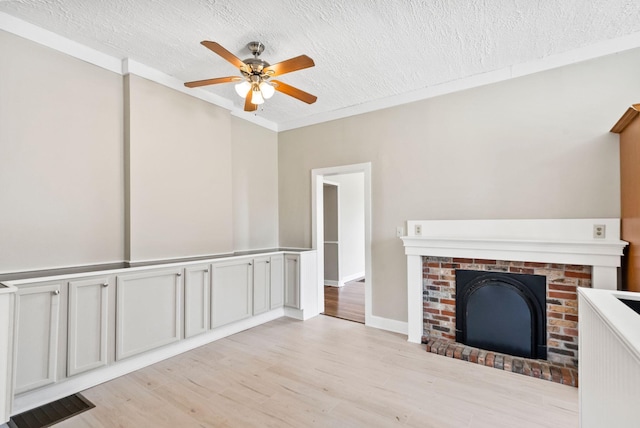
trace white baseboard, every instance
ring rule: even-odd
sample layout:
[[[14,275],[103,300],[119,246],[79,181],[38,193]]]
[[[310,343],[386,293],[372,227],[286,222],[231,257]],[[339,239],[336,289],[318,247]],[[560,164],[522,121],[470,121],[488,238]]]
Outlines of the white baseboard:
[[[340,286],[342,286],[348,282],[349,282],[366,277],[365,276],[365,272],[364,271],[362,272],[358,272],[354,274],[345,276],[340,279]]]
[[[401,334],[406,335],[408,334],[408,324],[407,322],[390,319],[372,315],[367,318],[365,324],[370,327],[376,328]]]
[[[200,335],[135,356],[113,363],[109,366],[67,378],[49,386],[25,393],[14,398],[11,414],[15,415],[86,389],[182,353],[237,333],[285,316],[290,316],[296,319],[302,319],[302,311],[290,308],[280,308],[224,326]],[[300,311],[299,318],[296,313],[291,311]]]
[[[324,283],[324,285],[335,287],[340,287],[344,285],[345,284],[340,284],[339,281],[331,280],[326,280],[325,278]]]

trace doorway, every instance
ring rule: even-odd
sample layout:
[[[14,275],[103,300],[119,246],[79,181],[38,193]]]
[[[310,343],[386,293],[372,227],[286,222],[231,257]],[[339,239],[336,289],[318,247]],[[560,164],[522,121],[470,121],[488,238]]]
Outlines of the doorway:
[[[327,294],[327,299],[325,303],[325,285],[329,285],[337,299],[343,296],[344,307],[348,308],[347,302],[359,299],[361,316],[356,321],[368,324],[371,319],[371,293],[373,281],[371,265],[371,163],[358,164],[312,170],[312,246],[317,251],[318,263],[318,309],[320,313],[326,313],[334,303],[331,293]],[[349,218],[343,228],[343,234],[339,234],[340,224],[326,225],[333,236],[328,236],[325,240],[325,184],[331,186],[328,194],[334,194],[334,201],[327,200],[328,204],[339,205],[339,193],[348,189],[342,176],[347,180],[359,177],[361,201],[360,239],[361,256],[353,257],[358,252],[353,249],[351,238],[355,229]],[[329,279],[329,284],[325,282],[325,268],[335,267],[337,262],[337,268],[333,272],[333,277]],[[348,212],[352,198],[343,199],[345,203]],[[325,265],[325,257],[329,263]],[[340,245],[343,240],[345,245]],[[336,261],[342,259],[342,263]]]

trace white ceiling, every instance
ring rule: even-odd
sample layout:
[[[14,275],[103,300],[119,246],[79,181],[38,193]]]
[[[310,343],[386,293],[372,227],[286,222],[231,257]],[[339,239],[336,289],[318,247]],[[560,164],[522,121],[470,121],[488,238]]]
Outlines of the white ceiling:
[[[256,114],[266,120],[280,125],[323,117],[333,117],[356,106],[378,105],[386,99],[413,94],[438,85],[520,64],[529,63],[640,33],[640,0],[355,0],[340,2],[333,0],[298,1],[292,0],[0,0],[0,11],[120,59],[129,58],[184,82],[237,74],[233,66],[201,45],[202,40],[217,41],[241,59],[251,56],[245,46],[249,41],[258,40],[267,46],[261,57],[272,64],[302,54],[314,59],[316,67],[284,75],[279,80],[319,96],[316,104],[308,105],[277,92]],[[237,109],[242,109],[242,100],[235,94],[232,83],[202,88],[231,101]]]

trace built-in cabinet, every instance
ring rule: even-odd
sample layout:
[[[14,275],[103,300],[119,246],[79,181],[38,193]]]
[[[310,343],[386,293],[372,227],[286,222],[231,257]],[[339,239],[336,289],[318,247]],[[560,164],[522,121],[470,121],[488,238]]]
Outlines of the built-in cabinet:
[[[67,338],[68,348],[67,356],[68,360],[67,375],[70,376],[107,365],[107,337],[109,317],[108,310],[108,293],[110,282],[108,277],[97,277],[88,279],[69,281],[68,288],[69,297],[68,314],[68,334]]]
[[[14,393],[18,394],[53,383],[57,380],[58,335],[59,331],[58,327],[60,315],[60,294],[63,282],[52,282],[22,287],[16,292],[15,356],[15,386]]]
[[[300,308],[300,303],[299,280],[300,276],[299,267],[299,256],[295,254],[286,254],[284,258],[284,265],[285,299],[284,303],[286,307]]]
[[[211,324],[212,328],[218,327],[223,325],[250,317],[252,314],[252,304],[253,298],[252,294],[253,276],[253,259],[241,259],[224,262],[214,263],[212,274],[211,299]]]
[[[116,338],[116,361],[180,340],[181,336],[182,268],[173,268],[164,270],[122,275],[117,275]]]
[[[115,364],[122,360],[189,338],[196,338],[219,327],[242,321],[286,306],[300,310],[300,273],[299,253],[272,253],[268,254],[159,266],[104,271],[95,274],[60,276],[54,280],[21,280],[7,283],[16,287],[14,337],[14,395],[19,395],[73,377]]]
[[[205,265],[191,266],[185,268],[184,297],[184,337],[187,338],[206,332],[209,328],[210,306],[209,298],[210,294],[210,264]]]

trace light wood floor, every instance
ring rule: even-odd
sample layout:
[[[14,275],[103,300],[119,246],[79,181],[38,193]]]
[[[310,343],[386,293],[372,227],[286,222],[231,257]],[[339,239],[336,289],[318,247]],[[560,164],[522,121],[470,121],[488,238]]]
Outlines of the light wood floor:
[[[79,427],[345,427],[502,427],[576,427],[578,423],[577,406],[578,392],[575,388],[427,353],[423,345],[407,343],[404,336],[325,316],[319,316],[304,322],[283,318],[221,340],[87,390],[83,393],[97,407],[55,426],[60,428]]]
[[[335,317],[357,322],[365,324],[365,283],[354,281],[345,284],[343,287],[324,286],[325,307],[324,314]]]

